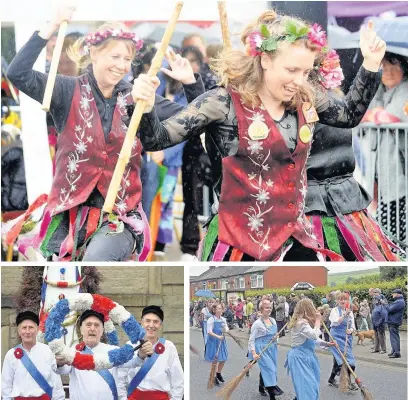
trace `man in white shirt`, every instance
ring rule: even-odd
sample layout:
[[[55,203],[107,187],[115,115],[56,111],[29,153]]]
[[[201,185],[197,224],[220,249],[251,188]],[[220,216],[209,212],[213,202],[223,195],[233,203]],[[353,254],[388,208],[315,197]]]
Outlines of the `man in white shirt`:
[[[152,305],[144,308],[142,312],[142,316],[141,325],[146,329],[146,339],[152,343],[155,349],[155,353],[141,366],[131,370],[119,368],[119,382],[118,386],[119,398],[121,400],[182,400],[184,389],[184,375],[175,345],[170,341],[160,337],[160,330],[162,326],[164,318],[164,313],[160,307]]]
[[[87,370],[80,370],[68,365],[63,365],[67,363],[63,358],[57,357],[58,368],[57,371],[60,374],[69,374],[70,378],[69,388],[70,392],[70,400],[118,400],[117,388],[118,368],[114,367],[108,370],[93,371]],[[100,342],[103,333],[104,319],[104,315],[92,310],[87,310],[81,315],[79,320],[81,336],[85,345],[84,353],[102,353],[106,354],[110,350],[117,349],[118,347]],[[133,359],[124,365],[128,368],[137,366],[142,364],[145,358],[153,353],[153,348],[150,342],[145,342]]]
[[[56,373],[57,367],[55,357],[49,347],[42,343],[37,343],[36,337],[38,332],[39,319],[37,315],[30,311],[25,311],[18,314],[16,319],[17,331],[23,343],[9,350],[5,356],[2,373],[2,383],[1,394],[3,400],[20,400],[24,399],[53,400],[61,400],[65,399],[65,395],[60,377]]]

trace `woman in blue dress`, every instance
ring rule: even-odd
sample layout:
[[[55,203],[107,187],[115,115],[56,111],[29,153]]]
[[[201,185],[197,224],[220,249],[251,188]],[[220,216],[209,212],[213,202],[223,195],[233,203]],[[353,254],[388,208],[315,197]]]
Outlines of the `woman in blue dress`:
[[[329,317],[331,325],[330,330],[332,336],[337,343],[341,351],[345,356],[348,363],[353,370],[355,370],[355,359],[352,351],[353,341],[352,335],[355,330],[354,316],[350,308],[350,298],[348,293],[340,293],[337,297],[337,307],[333,308]],[[343,360],[337,349],[333,348],[331,350],[334,356],[332,372],[328,381],[331,386],[338,387],[335,377],[339,374],[343,363]],[[358,390],[358,386],[354,383],[350,383],[349,388],[351,390]],[[349,368],[347,370],[350,376]]]
[[[262,300],[259,305],[259,310],[261,311],[261,315],[251,327],[251,332],[248,344],[248,356],[250,360],[258,360],[258,364],[260,369],[260,376],[259,391],[262,395],[266,395],[265,390],[267,391],[271,400],[275,400],[275,395],[284,393],[277,387],[277,346],[276,341],[268,347],[268,349],[260,356],[262,350],[274,337],[278,333],[276,321],[272,318],[270,316],[272,309],[271,302],[268,300]]]
[[[223,310],[221,304],[217,304],[213,306],[213,316],[210,317],[207,322],[207,340],[205,350],[205,360],[211,362],[218,361],[217,371],[215,379],[215,385],[219,385],[220,383],[225,381],[221,374],[224,365],[228,358],[228,353],[227,346],[224,335],[229,330],[225,318],[221,316]]]
[[[321,322],[322,315],[315,308],[313,302],[309,299],[302,299],[297,304],[295,308],[294,313],[289,325],[292,343],[285,365],[294,385],[296,396],[295,400],[319,400],[320,374],[320,365],[315,352],[315,345],[318,344],[324,348],[335,345],[319,339]]]
[[[204,341],[204,345],[206,345],[207,341],[207,335],[208,337],[207,330],[207,322],[209,318],[213,315],[211,311],[212,311],[213,307],[216,303],[217,302],[213,299],[209,299],[207,302],[206,307],[204,307],[201,311],[200,318],[202,330]]]

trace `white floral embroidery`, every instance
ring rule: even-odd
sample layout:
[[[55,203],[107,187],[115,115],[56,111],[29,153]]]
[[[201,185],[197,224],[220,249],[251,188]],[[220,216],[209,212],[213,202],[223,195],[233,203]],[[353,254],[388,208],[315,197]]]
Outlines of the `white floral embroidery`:
[[[251,155],[258,154],[260,150],[261,152],[263,149],[262,144],[260,141],[256,141],[248,140],[248,145],[250,145],[246,148],[251,152]]]
[[[266,190],[262,189],[260,189],[258,193],[258,194],[255,195],[251,194],[251,196],[256,197],[258,203],[259,202],[261,204],[266,204],[268,199],[269,201],[270,199],[269,194]]]
[[[250,180],[251,180],[255,179],[257,175],[254,173],[250,173],[252,174],[248,174],[249,181]]]
[[[92,143],[93,139],[91,136],[85,136],[91,132],[86,132],[86,129],[92,126],[91,122],[93,115],[90,111],[90,104],[94,99],[89,84],[83,84],[81,87],[80,97],[81,95],[80,106],[78,110],[78,114],[82,122],[74,127],[74,132],[76,140],[73,143],[75,151],[71,151],[68,155],[67,163],[66,167],[68,172],[65,174],[66,180],[66,185],[60,189],[60,203],[56,205],[55,209],[56,213],[62,211],[68,208],[68,205],[73,205],[73,201],[71,194],[77,190],[77,185],[82,176],[82,173],[78,173],[79,166],[81,163],[89,161],[89,158],[84,158],[88,150],[88,144]]]

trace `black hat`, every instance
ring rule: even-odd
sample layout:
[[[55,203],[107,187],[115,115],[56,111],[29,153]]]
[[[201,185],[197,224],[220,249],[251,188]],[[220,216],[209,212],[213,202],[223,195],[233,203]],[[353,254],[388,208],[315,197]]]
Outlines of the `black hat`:
[[[81,326],[84,320],[91,316],[95,316],[97,318],[104,324],[104,315],[96,311],[92,310],[86,310],[86,311],[82,313],[79,319],[79,325]]]
[[[152,305],[148,306],[146,306],[142,311],[142,317],[147,314],[152,313],[158,316],[161,320],[163,323],[164,318],[164,314],[162,309],[158,306]]]
[[[402,290],[397,288],[398,289],[395,289],[391,292],[393,293],[402,295],[403,294]]]
[[[24,311],[19,313],[18,312],[16,319],[16,325],[18,325],[25,320],[30,320],[34,322],[38,325],[39,325],[39,319],[38,315],[31,311]]]

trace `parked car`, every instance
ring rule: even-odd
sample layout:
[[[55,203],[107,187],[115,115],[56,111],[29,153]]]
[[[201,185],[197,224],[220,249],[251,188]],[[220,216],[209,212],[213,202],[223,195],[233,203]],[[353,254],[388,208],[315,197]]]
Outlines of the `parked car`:
[[[298,290],[313,290],[315,287],[311,284],[307,282],[297,282],[291,289],[291,291]]]

